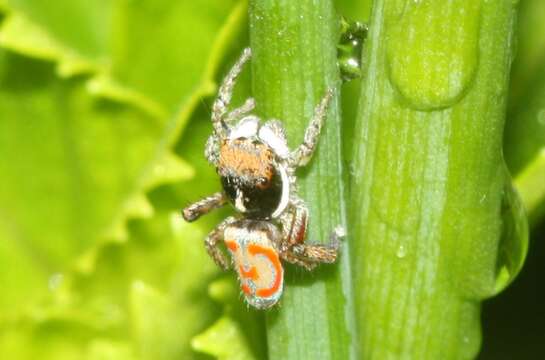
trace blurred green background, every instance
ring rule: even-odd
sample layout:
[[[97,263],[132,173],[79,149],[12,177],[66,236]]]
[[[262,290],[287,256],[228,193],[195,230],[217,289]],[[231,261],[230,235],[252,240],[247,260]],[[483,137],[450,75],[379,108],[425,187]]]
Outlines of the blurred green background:
[[[93,0],[0,0],[0,359],[116,359],[265,358],[266,340],[262,316],[241,303],[232,274],[220,274],[203,249],[203,237],[226,213],[221,211],[188,225],[179,216],[179,208],[220,188],[214,173],[202,157],[204,143],[211,129],[209,121],[210,101],[223,74],[247,42],[246,2],[233,0]],[[545,287],[545,229],[538,209],[533,218],[534,225],[527,264],[516,282],[499,296],[484,303],[482,359],[545,359]],[[505,136],[505,158],[516,176],[545,148],[545,4],[544,0],[521,0],[516,62],[513,67],[510,99]],[[346,121],[351,121],[357,101],[353,95],[344,101]],[[235,102],[249,93],[247,74],[241,81]],[[339,7],[349,9],[348,1],[339,1]],[[365,15],[345,14],[357,20]],[[346,90],[353,92],[357,81]]]

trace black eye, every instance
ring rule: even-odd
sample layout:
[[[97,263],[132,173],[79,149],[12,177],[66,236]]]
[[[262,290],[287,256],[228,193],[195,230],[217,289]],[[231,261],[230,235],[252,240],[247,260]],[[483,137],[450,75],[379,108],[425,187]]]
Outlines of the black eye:
[[[257,184],[260,185],[264,185],[268,184],[269,180],[268,179],[264,177],[260,177],[259,179],[258,177]]]

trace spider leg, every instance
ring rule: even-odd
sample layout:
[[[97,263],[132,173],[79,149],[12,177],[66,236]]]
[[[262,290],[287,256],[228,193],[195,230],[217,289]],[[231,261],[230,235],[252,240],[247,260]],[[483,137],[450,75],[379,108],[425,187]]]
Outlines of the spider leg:
[[[293,197],[290,202],[289,208],[281,215],[279,220],[282,225],[282,236],[276,245],[282,259],[290,263],[303,267],[308,270],[313,269],[318,265],[297,255],[291,250],[294,245],[303,243],[305,238],[308,222],[308,209],[304,201],[297,197]]]
[[[283,240],[282,248],[286,249],[295,244],[304,242],[308,224],[308,214],[309,212],[307,207],[303,200],[297,197],[293,197],[290,201],[289,208],[281,215],[280,220],[282,225],[283,237],[282,242]]]
[[[215,133],[221,138],[225,137],[228,128],[225,119],[232,96],[234,85],[243,68],[244,64],[248,61],[251,56],[251,48],[245,48],[241,56],[233,66],[226,77],[225,77],[219,90],[218,95],[212,107],[212,121]],[[243,110],[252,106],[250,105],[245,105],[242,106]]]
[[[208,235],[205,240],[205,246],[209,255],[211,256],[214,261],[221,269],[226,270],[229,268],[229,262],[224,253],[219,249],[217,245],[223,241],[224,234],[225,228],[237,220],[233,216],[227,218],[222,222],[213,230]]]
[[[339,243],[331,243],[326,245],[322,244],[297,244],[291,247],[290,251],[297,256],[301,258],[312,262],[321,263],[335,263],[338,253]]]
[[[325,95],[315,109],[314,114],[305,132],[303,143],[295,150],[290,155],[289,162],[290,166],[297,167],[306,165],[310,160],[317,146],[322,126],[327,116],[327,111],[331,100],[333,96],[333,89],[328,89]]]
[[[231,122],[234,120],[239,119],[245,115],[251,112],[255,107],[255,100],[254,98],[250,98],[246,100],[244,104],[228,113],[225,117],[224,122],[227,123]]]
[[[220,207],[226,204],[227,200],[225,194],[221,192],[217,192],[217,193],[202,199],[183,209],[182,214],[183,218],[188,222],[192,222],[196,220],[203,215],[204,215],[215,209]]]
[[[288,252],[282,253],[280,255],[284,261],[302,267],[309,271],[310,271],[317,267],[317,263],[306,260],[303,259],[294,254],[290,251],[286,251]]]
[[[330,235],[330,244],[313,244],[305,243],[306,234],[308,226],[308,209],[303,201],[299,198],[292,199],[290,209],[283,214],[280,219],[283,231],[283,238],[278,246],[282,258],[286,261],[303,267],[308,270],[312,270],[320,263],[331,263],[335,262],[338,255],[338,249],[341,241],[344,236],[344,229],[338,228]]]
[[[299,244],[295,244],[289,249],[288,254],[289,257],[295,257],[307,265],[303,265],[307,270],[311,270],[321,263],[334,263],[338,256],[338,251],[340,244],[340,242],[344,236],[344,230],[337,228],[330,236],[330,240],[329,244],[308,244],[303,243]]]
[[[208,139],[205,148],[205,156],[208,162],[213,165],[217,166],[219,159],[219,147],[220,141],[217,134],[214,132]],[[226,115],[223,121],[226,124],[242,117],[246,114],[252,111],[255,107],[255,100],[252,98],[250,98],[240,107],[232,111]]]
[[[211,134],[213,135],[210,135],[206,143],[204,152],[206,160],[212,165],[217,166],[217,165],[219,161],[219,140],[216,134]]]

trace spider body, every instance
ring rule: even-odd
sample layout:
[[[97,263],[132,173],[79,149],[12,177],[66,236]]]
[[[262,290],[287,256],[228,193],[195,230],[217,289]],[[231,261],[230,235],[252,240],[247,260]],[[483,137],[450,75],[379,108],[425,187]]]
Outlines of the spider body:
[[[239,215],[226,218],[205,239],[206,248],[213,260],[223,269],[234,268],[238,275],[242,293],[249,304],[259,309],[269,308],[278,302],[283,290],[283,269],[281,260],[301,266],[310,271],[321,263],[333,263],[337,257],[339,241],[344,235],[340,227],[332,232],[330,245],[305,243],[309,217],[307,206],[297,194],[295,169],[307,164],[317,146],[319,136],[333,92],[329,89],[317,106],[304,136],[303,143],[293,151],[289,150],[282,122],[271,120],[264,123],[255,115],[249,115],[256,105],[251,97],[239,108],[228,111],[234,84],[244,65],[251,55],[250,49],[245,49],[241,57],[225,78],[213,106],[212,121],[214,130],[205,147],[205,157],[217,170],[223,190],[186,207],[181,213],[186,221],[194,221],[205,214],[228,203],[233,205]],[[231,256],[230,262],[218,247],[223,242]]]

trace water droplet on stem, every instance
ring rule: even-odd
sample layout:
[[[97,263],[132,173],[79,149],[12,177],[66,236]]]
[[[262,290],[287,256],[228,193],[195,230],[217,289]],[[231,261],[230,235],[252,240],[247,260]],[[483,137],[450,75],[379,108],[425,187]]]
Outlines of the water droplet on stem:
[[[343,18],[341,21],[341,36],[338,46],[337,44],[338,63],[343,81],[349,81],[361,76],[361,60],[363,44],[367,36],[368,29],[366,24],[359,22],[349,22]]]
[[[522,267],[527,253],[528,245],[528,223],[526,213],[520,197],[514,188],[511,179],[508,174],[504,189],[502,201],[502,232],[500,241],[498,247],[498,252],[496,264],[496,282],[494,291],[494,295],[500,292],[509,285],[519,272]]]
[[[407,255],[407,251],[404,245],[402,243],[398,248],[396,254],[397,257],[401,259],[405,257]]]

